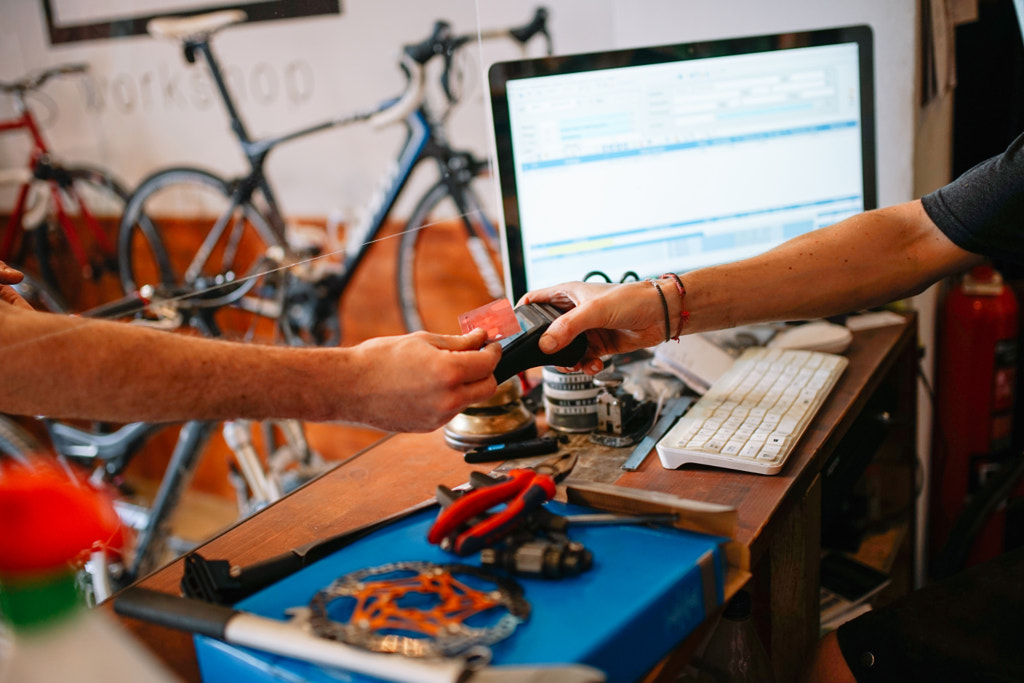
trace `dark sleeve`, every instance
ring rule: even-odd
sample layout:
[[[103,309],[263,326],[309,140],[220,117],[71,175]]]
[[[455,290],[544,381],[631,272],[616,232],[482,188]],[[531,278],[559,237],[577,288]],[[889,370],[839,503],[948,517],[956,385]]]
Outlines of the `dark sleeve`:
[[[1001,154],[977,165],[949,184],[923,197],[921,201],[927,213],[940,229],[960,248],[986,257],[1011,270],[1024,271],[1024,135],[1021,135]]]

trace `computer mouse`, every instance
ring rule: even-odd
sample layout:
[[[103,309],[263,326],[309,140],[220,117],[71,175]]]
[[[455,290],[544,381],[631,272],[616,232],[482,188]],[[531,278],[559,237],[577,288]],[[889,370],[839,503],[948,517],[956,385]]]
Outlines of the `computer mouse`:
[[[814,321],[786,328],[779,332],[768,342],[767,347],[774,348],[796,349],[834,353],[838,354],[844,352],[852,340],[852,333],[847,327],[825,321]]]

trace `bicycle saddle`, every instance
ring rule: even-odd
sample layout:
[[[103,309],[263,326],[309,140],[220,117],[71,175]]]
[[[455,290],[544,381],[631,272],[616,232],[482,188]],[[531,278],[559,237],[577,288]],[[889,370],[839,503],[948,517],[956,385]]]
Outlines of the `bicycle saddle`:
[[[204,41],[211,35],[221,29],[234,24],[243,23],[248,19],[244,11],[235,9],[218,11],[200,15],[185,17],[161,17],[153,19],[147,23],[147,32],[155,37],[177,40],[185,40]]]

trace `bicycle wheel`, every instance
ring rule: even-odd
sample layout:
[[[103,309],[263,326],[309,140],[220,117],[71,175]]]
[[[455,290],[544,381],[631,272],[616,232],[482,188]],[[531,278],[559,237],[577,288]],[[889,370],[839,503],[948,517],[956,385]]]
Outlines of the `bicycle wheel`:
[[[467,188],[461,196],[453,196],[446,184],[438,183],[426,194],[413,212],[399,245],[397,272],[397,284],[402,315],[407,331],[424,330],[442,333],[459,333],[458,320],[450,314],[452,310],[468,311],[501,297],[504,293],[496,231],[485,216],[475,195]]]
[[[176,168],[159,172],[142,182],[129,199],[119,228],[118,251],[122,287],[126,293],[134,293],[147,284],[173,293],[192,292],[195,296],[216,299],[230,294],[244,283],[253,286],[249,294],[231,306],[209,313],[205,325],[214,327],[210,333],[236,338],[273,338],[274,320],[281,312],[272,305],[282,275],[261,276],[269,247],[282,246],[264,215],[249,202],[238,202],[228,182],[211,173],[199,169]]]
[[[28,229],[40,273],[48,285],[62,294],[70,312],[78,312],[118,298],[120,292],[114,236],[129,194],[120,183],[102,170],[82,166],[53,169],[54,178],[48,181],[58,197],[50,196],[45,221]]]

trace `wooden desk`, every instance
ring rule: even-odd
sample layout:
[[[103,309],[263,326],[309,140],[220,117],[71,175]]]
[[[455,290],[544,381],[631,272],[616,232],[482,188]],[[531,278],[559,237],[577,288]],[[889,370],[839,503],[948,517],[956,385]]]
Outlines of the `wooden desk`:
[[[912,427],[916,357],[916,321],[912,316],[905,324],[857,332],[848,353],[850,364],[780,475],[770,477],[697,467],[673,471],[663,469],[656,455],[649,456],[638,471],[621,475],[616,484],[666,492],[692,499],[736,506],[739,522],[736,540],[750,549],[756,612],[764,617],[760,625],[780,681],[795,680],[818,636],[818,562],[820,554],[821,471],[829,456],[880,386],[898,392]],[[341,464],[330,472],[203,545],[200,551],[206,558],[226,558],[245,566],[307,543],[363,525],[432,497],[437,483],[452,486],[464,483],[473,467],[464,464],[461,454],[448,448],[440,431],[428,434],[389,436]],[[186,680],[200,680],[190,635],[125,618],[124,623]],[[177,594],[183,566],[180,559],[140,581],[145,587]],[[909,428],[909,448],[913,449],[914,430]]]

